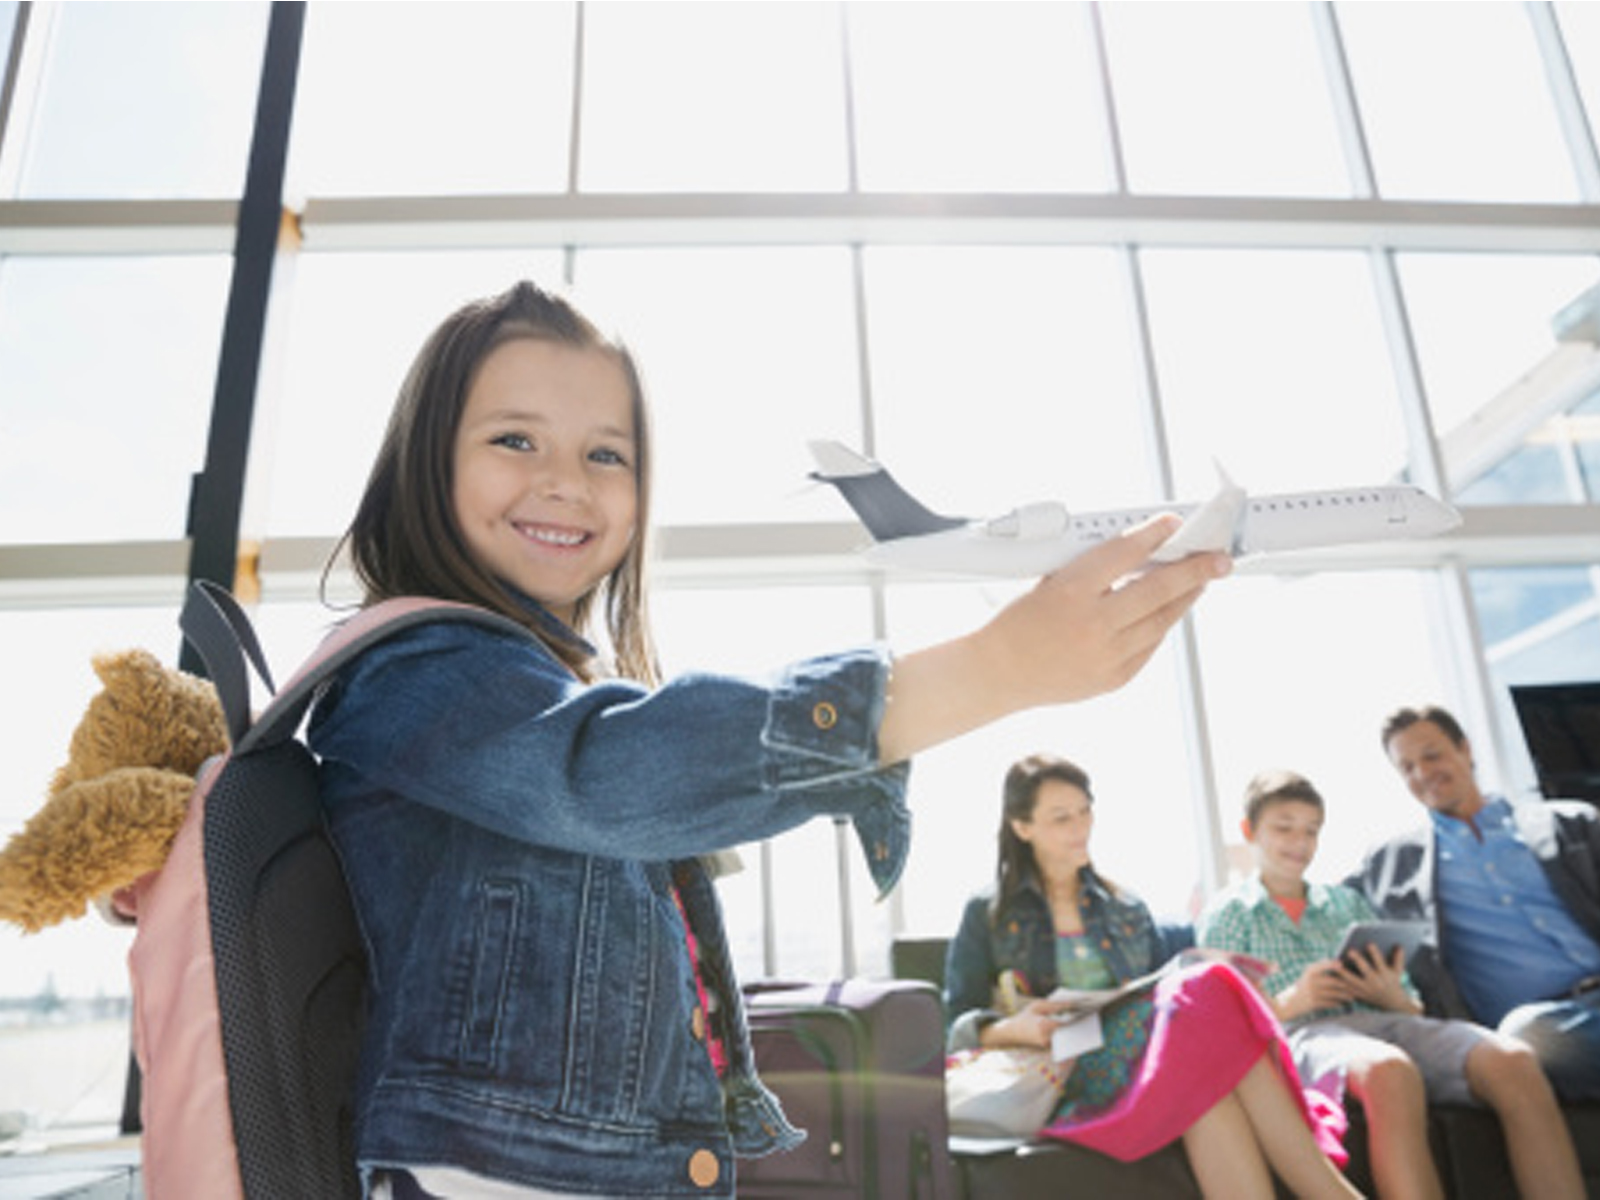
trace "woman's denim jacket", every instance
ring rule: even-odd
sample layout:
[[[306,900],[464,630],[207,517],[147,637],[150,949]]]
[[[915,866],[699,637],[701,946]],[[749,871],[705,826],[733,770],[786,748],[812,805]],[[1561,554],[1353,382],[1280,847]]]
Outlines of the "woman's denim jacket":
[[[1003,1015],[993,1008],[993,992],[1002,971],[1019,971],[1031,996],[1044,997],[1058,986],[1055,925],[1047,900],[1034,876],[1023,879],[1003,911],[992,912],[996,891],[994,884],[968,901],[957,933],[947,952],[944,1001],[949,1028],[947,1045],[951,1051],[978,1047],[982,1028]],[[1166,947],[1145,903],[1126,891],[1111,892],[1090,867],[1080,870],[1080,906],[1086,931],[1119,984],[1151,971],[1167,958]]]
[[[734,1158],[790,1147],[802,1139],[754,1073],[745,1020],[715,893],[699,856],[779,834],[823,813],[852,818],[876,885],[887,891],[899,875],[909,846],[905,767],[876,767],[876,731],[883,708],[888,658],[873,648],[801,662],[771,681],[690,675],[652,691],[630,682],[580,683],[538,642],[459,623],[432,623],[396,636],[359,657],[318,701],[308,739],[321,760],[322,793],[369,953],[370,997],[357,1086],[357,1153],[365,1182],[384,1166],[448,1165],[534,1188],[607,1196],[732,1196]],[[675,884],[696,937],[712,1012],[701,1010],[673,888]],[[719,1081],[704,1042],[708,1034],[724,1038],[731,1066]]]

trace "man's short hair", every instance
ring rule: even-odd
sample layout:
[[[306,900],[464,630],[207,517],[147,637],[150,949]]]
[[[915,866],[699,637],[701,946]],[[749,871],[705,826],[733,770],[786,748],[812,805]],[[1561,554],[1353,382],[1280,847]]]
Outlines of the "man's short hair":
[[[1434,724],[1458,747],[1466,742],[1466,735],[1460,724],[1452,714],[1438,705],[1426,704],[1425,705],[1401,707],[1389,715],[1383,723],[1381,734],[1381,743],[1386,754],[1390,743],[1396,735],[1415,724],[1424,721]]]
[[[1296,772],[1284,769],[1275,769],[1259,773],[1248,784],[1245,792],[1244,815],[1249,827],[1254,830],[1263,811],[1272,804],[1283,802],[1299,802],[1308,804],[1325,813],[1326,806],[1322,796],[1306,777]]]

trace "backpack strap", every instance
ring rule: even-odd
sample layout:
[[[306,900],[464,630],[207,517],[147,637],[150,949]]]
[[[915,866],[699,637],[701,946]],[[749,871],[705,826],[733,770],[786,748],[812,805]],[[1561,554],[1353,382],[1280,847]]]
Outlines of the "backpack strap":
[[[294,736],[320,686],[365,651],[404,630],[439,620],[464,621],[538,643],[536,635],[512,619],[475,605],[424,597],[399,597],[363,609],[329,634],[253,722],[233,741],[237,756],[274,745]],[[241,650],[235,649],[232,654],[236,662]],[[248,622],[241,610],[238,619]]]
[[[250,619],[230,592],[211,581],[199,580],[191,586],[179,618],[180,629],[202,660],[221,701],[231,744],[237,745],[251,725],[248,667],[252,666],[269,691],[277,690]]]

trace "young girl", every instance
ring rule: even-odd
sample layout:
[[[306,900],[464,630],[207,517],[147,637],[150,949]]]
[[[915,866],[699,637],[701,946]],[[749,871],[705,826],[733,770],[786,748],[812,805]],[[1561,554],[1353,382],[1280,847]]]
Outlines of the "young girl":
[[[482,605],[525,626],[527,638],[448,622],[419,627],[363,655],[322,697],[309,736],[322,761],[323,793],[369,950],[370,999],[358,1080],[356,1140],[362,1180],[374,1194],[400,1197],[731,1196],[735,1157],[790,1147],[801,1138],[754,1075],[741,1002],[703,855],[778,834],[822,814],[853,821],[877,886],[892,888],[909,847],[905,760],[916,751],[1027,706],[1080,699],[1125,683],[1228,560],[1213,554],[1143,569],[1175,523],[1167,518],[1085,554],[964,637],[892,660],[880,649],[854,649],[795,664],[768,680],[692,675],[659,685],[643,599],[651,448],[642,384],[629,353],[565,301],[527,283],[453,313],[427,342],[407,377],[347,542],[367,602],[419,594]],[[615,670],[602,669],[585,635],[602,610]]]
[[[1318,1119],[1308,1107],[1279,1025],[1249,984],[1230,967],[1210,962],[1176,971],[1102,1010],[1103,1044],[1073,1060],[1056,1113],[1042,1132],[1132,1162],[1181,1137],[1203,1196],[1231,1200],[1272,1200],[1275,1172],[1298,1197],[1358,1196],[1323,1153],[1336,1145],[1336,1129],[1314,1134]],[[948,952],[945,994],[950,1050],[1015,1046],[1049,1047],[1063,1003],[1046,998],[1059,986],[1080,990],[1109,989],[1149,974],[1169,957],[1146,905],[1096,872],[1088,853],[1094,807],[1088,776],[1079,766],[1059,756],[1033,755],[1014,764],[1006,775],[995,884],[969,901]],[[1034,998],[1007,1016],[995,1008],[991,998],[1006,975]]]

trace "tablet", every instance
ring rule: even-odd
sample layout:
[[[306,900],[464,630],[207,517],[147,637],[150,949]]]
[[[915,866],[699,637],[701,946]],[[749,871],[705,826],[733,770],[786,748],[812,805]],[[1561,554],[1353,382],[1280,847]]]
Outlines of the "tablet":
[[[1396,947],[1402,949],[1409,965],[1429,932],[1429,923],[1420,921],[1375,921],[1354,923],[1347,930],[1334,956],[1343,961],[1353,952],[1371,945],[1376,945],[1385,959],[1390,959]]]

